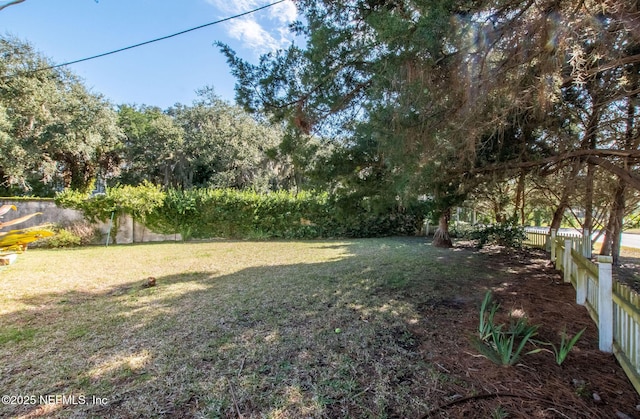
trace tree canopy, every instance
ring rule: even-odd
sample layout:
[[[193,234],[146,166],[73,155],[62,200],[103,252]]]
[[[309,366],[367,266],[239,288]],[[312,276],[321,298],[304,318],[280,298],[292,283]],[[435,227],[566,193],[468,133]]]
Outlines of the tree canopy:
[[[97,173],[101,171],[110,171],[118,164],[114,150],[120,140],[120,132],[116,124],[116,115],[111,106],[101,95],[90,92],[76,76],[63,69],[50,69],[50,62],[26,43],[11,37],[0,37],[0,183],[5,190],[33,190],[37,193],[48,195],[58,187],[71,187],[81,189],[90,187]]]
[[[57,191],[67,188],[90,192],[97,179],[112,185],[119,184],[136,185],[146,180],[166,188],[216,187],[262,190],[288,188],[294,181],[288,181],[295,154],[298,178],[305,172],[300,161],[310,165],[314,151],[301,151],[282,144],[286,135],[281,127],[269,124],[263,117],[250,115],[239,107],[223,101],[209,88],[203,88],[198,99],[191,105],[178,104],[165,110],[145,105],[122,105],[116,107],[99,94],[89,91],[80,79],[71,72],[60,68],[52,68],[50,61],[26,42],[8,36],[0,38],[0,175],[0,191],[4,194],[51,196]]]
[[[278,165],[272,156],[284,136],[280,129],[260,121],[238,107],[231,105],[217,97],[211,89],[203,89],[198,100],[191,106],[178,104],[164,111],[158,108],[143,106],[121,106],[119,110],[119,124],[126,136],[123,148],[124,171],[119,178],[122,182],[135,185],[144,180],[167,187],[186,189],[193,187],[250,188],[265,190],[278,183],[277,179],[281,176]]]
[[[408,191],[430,195],[441,213],[442,240],[446,245],[446,219],[449,209],[475,189],[489,181],[505,181],[519,173],[546,176],[572,168],[565,186],[593,180],[594,167],[632,188],[640,189],[637,111],[640,13],[637,2],[497,0],[489,1],[444,0],[440,1],[381,0],[315,1],[300,0],[296,3],[305,20],[291,28],[307,40],[304,48],[294,45],[278,54],[264,55],[256,65],[240,59],[228,46],[220,45],[238,79],[237,100],[249,109],[266,109],[306,134],[330,132],[343,141],[363,136],[372,144],[400,193]]]

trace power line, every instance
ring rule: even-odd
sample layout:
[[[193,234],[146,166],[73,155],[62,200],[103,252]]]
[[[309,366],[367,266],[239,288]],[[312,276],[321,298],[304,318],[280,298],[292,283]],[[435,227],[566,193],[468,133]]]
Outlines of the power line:
[[[59,64],[41,68],[25,72],[26,73],[33,73],[53,69],[83,62],[95,59],[114,54],[146,45],[164,40],[203,28],[221,23],[254,13],[259,11],[276,5],[285,1],[286,0],[279,0],[274,2],[249,11],[245,12],[222,19],[178,32],[172,34],[118,49],[103,53],[80,59]]]

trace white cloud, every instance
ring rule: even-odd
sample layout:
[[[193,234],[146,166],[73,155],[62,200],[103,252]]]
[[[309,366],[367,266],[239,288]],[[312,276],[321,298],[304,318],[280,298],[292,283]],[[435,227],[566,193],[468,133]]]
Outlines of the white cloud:
[[[280,47],[280,42],[278,41],[259,24],[255,20],[249,19],[237,19],[229,24],[229,35],[234,38],[240,40],[244,46],[254,50],[259,53],[276,49]]]
[[[292,35],[288,30],[288,25],[297,19],[297,10],[292,0],[288,0],[269,8],[243,17],[231,20],[225,24],[229,36],[242,42],[242,46],[253,50],[256,54],[260,54],[285,47],[292,41]],[[270,0],[205,0],[214,7],[220,12],[221,17],[227,17],[249,11],[269,4]]]
[[[285,1],[274,6],[270,8],[270,16],[278,20],[284,24],[288,24],[294,22],[297,18],[297,10],[295,6],[292,1]]]
[[[268,4],[267,2],[256,0],[206,0],[206,2],[212,5],[219,10],[224,13],[237,14],[249,11]]]

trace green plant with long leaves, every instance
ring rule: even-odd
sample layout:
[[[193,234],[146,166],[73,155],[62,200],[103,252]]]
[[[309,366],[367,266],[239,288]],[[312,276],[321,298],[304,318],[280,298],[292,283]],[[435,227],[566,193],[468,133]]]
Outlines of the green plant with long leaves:
[[[478,337],[483,341],[489,338],[494,321],[494,317],[499,307],[499,304],[492,303],[490,311],[486,309],[492,301],[492,296],[491,291],[487,291],[481,306],[479,323],[478,330]]]
[[[474,339],[474,343],[479,352],[493,362],[500,365],[509,366],[517,364],[523,355],[533,354],[541,351],[540,347],[524,353],[524,349],[527,343],[532,343],[532,338],[537,332],[537,326],[531,326],[524,336],[519,339],[516,334],[503,331],[502,325],[491,327],[491,332],[488,338],[484,340]]]
[[[529,325],[525,318],[519,318],[516,322],[511,322],[509,328],[505,330],[505,324],[496,324],[494,318],[499,306],[495,301],[492,302],[490,290],[485,296],[481,309],[480,316],[479,335],[472,338],[472,342],[481,354],[493,362],[500,365],[508,366],[517,364],[523,355],[533,354],[541,351],[543,349],[537,348],[524,352],[525,348],[528,343],[535,343],[532,339],[537,333],[539,325]],[[491,307],[487,309],[488,304],[491,303]]]
[[[569,339],[565,328],[562,333],[561,337],[561,341],[559,347],[557,347],[552,343],[548,343],[540,342],[540,343],[551,346],[554,354],[557,365],[562,365],[573,348],[584,332],[585,332],[586,328],[581,330],[570,339]]]

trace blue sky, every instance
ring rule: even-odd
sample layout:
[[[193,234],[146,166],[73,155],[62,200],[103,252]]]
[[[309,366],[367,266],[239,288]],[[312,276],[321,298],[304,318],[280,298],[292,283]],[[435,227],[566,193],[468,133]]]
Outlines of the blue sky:
[[[290,45],[293,35],[288,32],[287,25],[296,18],[295,6],[288,0],[283,3],[241,18],[205,28],[176,37],[116,54],[69,66],[70,70],[84,79],[85,85],[94,92],[102,94],[115,104],[142,104],[158,106],[164,109],[176,103],[191,104],[196,97],[195,90],[210,85],[225,100],[233,101],[235,79],[231,76],[225,58],[212,43],[219,41],[229,44],[243,58],[256,62],[260,54]],[[251,10],[273,2],[272,0],[98,0],[27,0],[0,11],[0,32],[15,36],[32,44],[37,50],[57,64],[106,52],[177,32]]]

